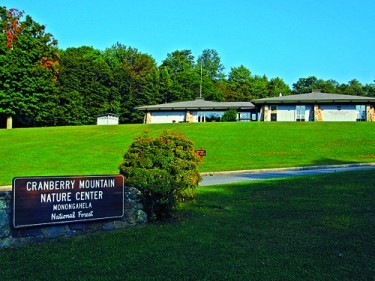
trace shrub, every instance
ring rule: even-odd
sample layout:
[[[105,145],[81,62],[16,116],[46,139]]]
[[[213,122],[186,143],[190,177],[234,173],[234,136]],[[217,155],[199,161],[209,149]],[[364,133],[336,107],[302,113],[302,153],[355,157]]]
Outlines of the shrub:
[[[232,109],[233,110],[227,110],[223,115],[221,119],[222,122],[233,122],[237,121],[237,113],[238,115],[237,111]]]
[[[157,137],[149,136],[147,133],[135,139],[124,156],[123,161],[119,166],[120,172],[125,178],[125,185],[129,185],[135,187],[143,193],[145,211],[147,212],[150,220],[162,220],[167,218],[171,218],[174,214],[174,210],[178,202],[192,200],[194,197],[194,191],[198,184],[201,178],[198,168],[200,162],[199,158],[194,151],[194,146],[193,142],[180,133],[174,133],[165,131]]]

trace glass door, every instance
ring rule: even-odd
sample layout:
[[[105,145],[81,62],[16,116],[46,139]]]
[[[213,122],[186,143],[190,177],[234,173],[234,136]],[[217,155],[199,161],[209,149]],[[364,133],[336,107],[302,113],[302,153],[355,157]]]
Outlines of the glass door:
[[[271,121],[277,121],[277,106],[272,105],[270,108],[271,110]]]
[[[357,116],[357,121],[366,121],[366,106],[364,105],[358,105],[356,106]]]
[[[301,122],[305,121],[305,113],[306,109],[305,105],[297,105],[296,108],[296,121],[300,121]]]

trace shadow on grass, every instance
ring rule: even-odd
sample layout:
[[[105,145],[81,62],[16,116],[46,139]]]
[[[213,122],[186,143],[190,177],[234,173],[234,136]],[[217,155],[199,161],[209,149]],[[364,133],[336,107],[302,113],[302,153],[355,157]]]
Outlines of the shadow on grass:
[[[322,159],[311,161],[311,166],[331,165],[336,165],[353,164],[358,164],[363,162],[355,161],[345,161],[338,159],[326,158],[322,158]]]
[[[199,213],[195,218],[199,218],[197,224],[203,224],[203,217],[205,222],[205,231],[214,232],[217,225],[226,226],[220,228],[220,238],[230,240],[240,238],[244,244],[249,254],[260,255],[264,253],[268,258],[267,264],[287,268],[293,264],[288,270],[296,269],[300,274],[326,267],[317,275],[312,278],[318,280],[341,278],[357,279],[358,275],[365,280],[375,273],[375,260],[373,254],[375,250],[372,235],[375,231],[375,207],[373,203],[375,196],[375,174],[370,171],[357,171],[337,174],[331,174],[290,179],[273,180],[211,187],[217,191],[199,189],[200,200],[195,211]],[[362,276],[361,269],[365,272]]]
[[[91,279],[95,280],[372,280],[375,272],[375,266],[373,234],[375,230],[375,174],[369,170],[345,173],[277,180],[272,180],[199,188],[197,203],[193,205],[187,204],[181,206],[181,220],[172,224],[152,224],[130,229],[95,235],[8,251],[0,252],[0,280],[30,279],[49,280],[53,276],[55,280],[65,280],[67,276],[74,276],[79,280]]]

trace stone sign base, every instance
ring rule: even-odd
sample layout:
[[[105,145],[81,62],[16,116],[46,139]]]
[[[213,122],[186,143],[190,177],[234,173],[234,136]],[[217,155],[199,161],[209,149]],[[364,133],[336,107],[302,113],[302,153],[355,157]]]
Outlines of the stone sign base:
[[[11,191],[0,191],[0,248],[9,248],[36,242],[42,242],[58,238],[63,238],[97,232],[124,228],[133,226],[147,222],[147,215],[143,210],[143,206],[141,203],[141,194],[138,189],[125,187],[124,200],[124,215],[121,219],[104,220],[57,225],[45,226],[22,228],[16,229],[12,227],[11,218]]]

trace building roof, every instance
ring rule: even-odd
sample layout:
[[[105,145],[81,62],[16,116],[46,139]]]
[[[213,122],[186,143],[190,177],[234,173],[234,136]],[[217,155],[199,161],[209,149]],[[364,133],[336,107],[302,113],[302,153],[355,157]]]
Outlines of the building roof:
[[[319,91],[314,91],[311,93],[294,95],[274,97],[275,98],[267,98],[252,100],[253,104],[278,104],[283,103],[287,104],[292,103],[351,103],[356,102],[365,103],[369,102],[371,103],[375,103],[375,98],[360,96],[346,95],[326,93],[322,93]]]
[[[229,110],[227,109],[244,110],[253,109],[256,107],[250,102],[218,102],[206,101],[201,98],[191,101],[187,101],[172,103],[161,104],[145,106],[135,108],[142,111],[158,111],[179,110]]]
[[[104,113],[102,114],[96,115],[97,119],[99,117],[105,117],[109,116],[114,117],[119,117],[120,115],[119,114],[109,113]]]

